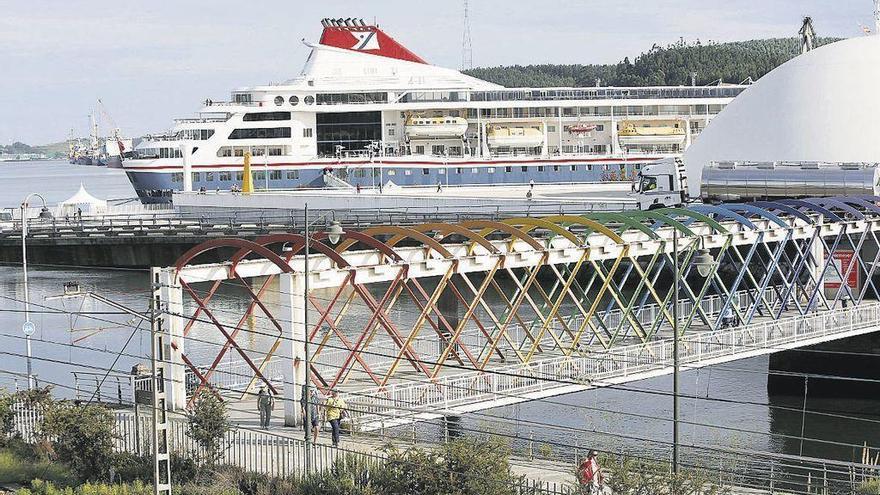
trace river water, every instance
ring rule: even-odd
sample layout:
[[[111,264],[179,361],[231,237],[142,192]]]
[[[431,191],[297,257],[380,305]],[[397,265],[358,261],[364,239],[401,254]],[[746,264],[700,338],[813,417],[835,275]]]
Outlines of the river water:
[[[682,442],[724,448],[853,460],[861,458],[860,444],[880,446],[880,397],[826,399],[807,397],[807,415],[802,415],[803,397],[769,396],[766,388],[768,357],[763,356],[682,374]],[[147,278],[144,271],[30,267],[31,320],[38,326],[33,342],[34,372],[43,383],[54,383],[58,394],[72,396],[73,371],[84,381],[94,380],[90,374],[111,366],[122,373],[146,359],[150,344],[146,329],[133,329],[134,323],[117,314],[104,314],[94,318],[59,313],[55,311],[113,313],[110,307],[80,299],[45,300],[62,292],[63,283],[72,280],[135,309],[146,310]],[[466,431],[500,431],[524,439],[534,435],[535,444],[559,451],[564,444],[667,458],[671,436],[671,377],[661,377],[610,389],[595,390],[500,408],[461,420],[461,428]],[[41,192],[51,204],[67,198],[83,183],[91,194],[103,199],[134,196],[123,171],[56,162],[0,163],[0,207],[16,207],[28,192]],[[19,266],[0,266],[0,371],[0,386],[14,387],[13,374],[25,372],[25,344],[20,330],[23,317],[21,272]],[[231,315],[242,312],[245,303],[229,294],[216,300]],[[803,430],[805,438],[837,442],[842,445],[797,440]],[[554,430],[538,429],[541,423],[555,425]],[[496,422],[491,416],[508,418],[511,422]],[[826,411],[831,415],[815,415],[809,411]],[[195,332],[206,340],[217,337]],[[25,382],[18,376],[19,387]]]

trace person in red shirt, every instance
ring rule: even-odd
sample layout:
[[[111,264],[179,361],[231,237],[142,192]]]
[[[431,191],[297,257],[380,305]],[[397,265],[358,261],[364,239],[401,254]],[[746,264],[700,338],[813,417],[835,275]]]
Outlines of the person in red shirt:
[[[586,458],[581,463],[578,469],[578,476],[581,486],[587,489],[587,493],[596,494],[601,493],[604,482],[604,476],[597,460],[598,453],[594,450],[591,450]]]

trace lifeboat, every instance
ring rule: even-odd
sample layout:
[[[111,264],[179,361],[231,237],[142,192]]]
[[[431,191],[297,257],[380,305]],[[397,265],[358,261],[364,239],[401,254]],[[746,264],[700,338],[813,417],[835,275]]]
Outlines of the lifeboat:
[[[596,130],[597,126],[594,124],[582,124],[578,123],[573,125],[569,127],[569,132],[573,134],[585,134],[590,133]]]
[[[490,147],[528,148],[542,146],[544,142],[544,136],[541,130],[530,127],[511,127],[494,125],[487,128],[487,142]]]
[[[428,117],[410,116],[405,123],[405,133],[407,137],[411,139],[426,138],[460,138],[465,134],[468,128],[468,123],[466,119],[459,117]]]
[[[618,131],[619,142],[623,145],[660,144],[680,144],[684,142],[686,136],[683,122],[651,124],[653,123],[624,121],[619,124]]]

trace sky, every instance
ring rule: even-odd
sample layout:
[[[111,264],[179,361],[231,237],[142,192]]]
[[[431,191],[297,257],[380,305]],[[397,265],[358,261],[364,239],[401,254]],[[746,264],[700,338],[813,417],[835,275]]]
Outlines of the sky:
[[[192,116],[204,99],[226,100],[232,88],[285,81],[299,73],[309,51],[300,41],[319,39],[321,17],[362,17],[368,22],[375,19],[383,30],[430,63],[456,68],[461,65],[462,0],[314,0],[310,1],[272,0],[154,0],[149,2],[89,0],[0,0],[0,143],[23,142],[38,145],[65,140],[72,127],[80,136],[88,133],[88,116],[100,97],[114,120],[129,137],[168,129],[173,118]],[[612,63],[650,49],[654,43],[665,45],[679,40],[726,41],[797,35],[803,15],[812,15],[819,36],[863,36],[860,25],[872,25],[872,0],[469,0],[474,66],[551,63]]]

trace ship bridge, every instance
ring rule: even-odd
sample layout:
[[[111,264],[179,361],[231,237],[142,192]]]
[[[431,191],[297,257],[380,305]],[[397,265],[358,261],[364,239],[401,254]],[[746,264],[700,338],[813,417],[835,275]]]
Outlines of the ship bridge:
[[[880,296],[876,284],[880,197],[845,197],[711,205],[659,210],[518,217],[498,221],[432,222],[408,226],[377,225],[361,230],[343,230],[336,224],[327,231],[270,235],[253,241],[231,238],[212,239],[185,253],[174,266],[153,269],[159,335],[166,345],[165,374],[170,406],[183,409],[196,394],[211,390],[230,402],[252,400],[257,387],[267,387],[283,396],[286,425],[299,422],[301,389],[306,380],[323,396],[334,388],[342,393],[359,428],[366,431],[672,373],[676,335],[681,366],[696,368],[873,332],[880,328]],[[200,263],[201,257],[220,253],[225,263]]]

